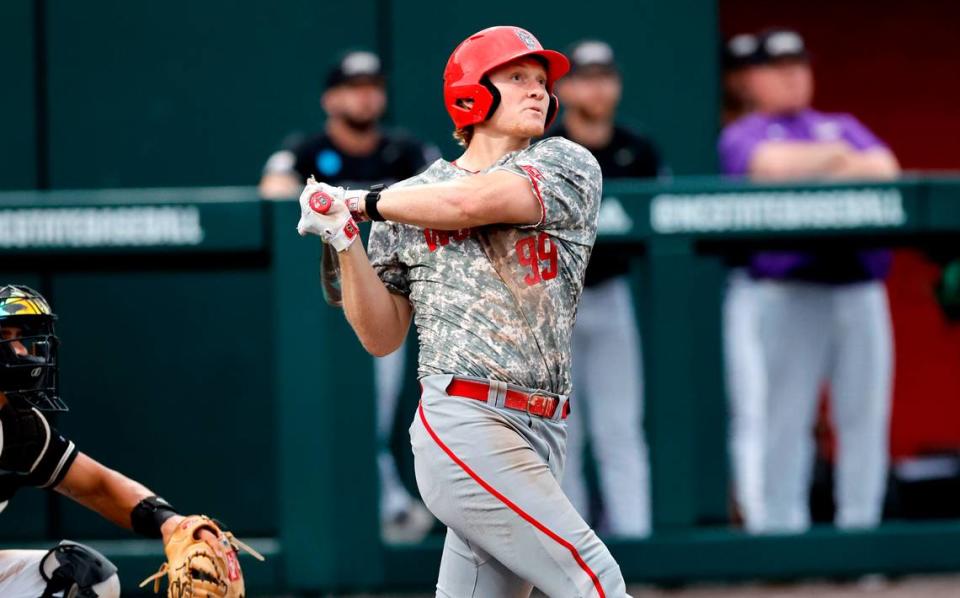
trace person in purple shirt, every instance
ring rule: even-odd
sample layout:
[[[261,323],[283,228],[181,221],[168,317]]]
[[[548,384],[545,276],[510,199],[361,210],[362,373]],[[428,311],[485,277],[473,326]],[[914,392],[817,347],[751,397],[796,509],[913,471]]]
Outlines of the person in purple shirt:
[[[833,419],[839,436],[835,496],[837,507],[836,524],[848,528],[875,526],[881,519],[888,460],[888,435],[893,363],[892,333],[884,280],[890,267],[891,253],[884,249],[855,250],[813,249],[804,251],[763,251],[749,257],[744,274],[733,278],[725,306],[727,363],[733,411],[732,446],[737,495],[747,529],[759,532],[804,531],[810,524],[808,497],[815,447],[812,435],[821,385],[830,383]],[[791,30],[771,30],[731,37],[725,48],[725,68],[738,74],[733,79],[748,113],[724,128],[718,146],[723,173],[761,181],[785,181],[894,178],[900,173],[897,161],[890,149],[851,114],[823,113],[812,108],[813,74],[803,38]]]

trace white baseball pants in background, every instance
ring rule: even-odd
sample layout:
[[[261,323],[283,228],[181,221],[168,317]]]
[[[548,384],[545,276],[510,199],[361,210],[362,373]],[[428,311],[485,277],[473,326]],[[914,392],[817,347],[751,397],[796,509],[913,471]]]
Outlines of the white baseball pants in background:
[[[881,281],[839,285],[775,281],[758,282],[758,319],[767,383],[764,419],[762,490],[763,513],[757,529],[770,532],[802,531],[810,525],[808,498],[815,448],[813,435],[819,392],[824,382],[829,383],[832,415],[839,441],[835,474],[836,525],[847,528],[875,526],[881,519],[886,484],[893,363],[892,327],[885,287]]]

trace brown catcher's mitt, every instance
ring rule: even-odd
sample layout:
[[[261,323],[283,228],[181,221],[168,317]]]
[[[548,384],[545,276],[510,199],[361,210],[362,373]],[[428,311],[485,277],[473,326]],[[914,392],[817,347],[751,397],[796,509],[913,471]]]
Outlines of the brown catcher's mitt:
[[[144,580],[139,587],[143,587],[153,580],[155,593],[159,591],[160,580],[165,574],[168,578],[167,598],[244,598],[245,592],[243,577],[236,551],[241,548],[262,561],[262,556],[251,548],[238,540],[229,532],[223,532],[215,522],[206,516],[187,516],[178,526],[165,545],[166,562],[162,565],[158,572]],[[201,537],[203,531],[211,533],[206,539]]]

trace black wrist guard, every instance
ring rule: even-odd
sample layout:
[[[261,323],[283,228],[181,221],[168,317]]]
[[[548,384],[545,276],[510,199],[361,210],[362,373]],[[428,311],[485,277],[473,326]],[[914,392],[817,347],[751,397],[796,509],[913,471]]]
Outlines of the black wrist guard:
[[[179,513],[166,501],[158,496],[150,496],[140,501],[131,512],[131,521],[134,532],[141,535],[152,538],[162,538],[161,527],[164,522]]]
[[[384,185],[373,185],[365,197],[364,211],[369,219],[376,222],[383,222],[385,220],[377,208],[377,204],[380,199],[380,192],[384,189]]]

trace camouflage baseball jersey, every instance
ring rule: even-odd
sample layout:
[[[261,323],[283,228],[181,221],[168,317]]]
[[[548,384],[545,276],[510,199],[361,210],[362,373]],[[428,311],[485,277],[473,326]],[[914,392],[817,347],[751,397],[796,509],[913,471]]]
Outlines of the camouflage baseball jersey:
[[[488,378],[560,394],[570,394],[570,339],[586,267],[595,240],[602,181],[598,162],[586,149],[564,138],[551,138],[506,155],[485,172],[502,169],[529,179],[543,212],[540,223],[531,226],[497,225],[454,231],[440,231],[395,223],[373,223],[368,250],[375,270],[390,291],[410,298],[420,339],[419,375],[448,374]],[[394,187],[442,182],[471,174],[440,159],[419,175],[399,183]]]

